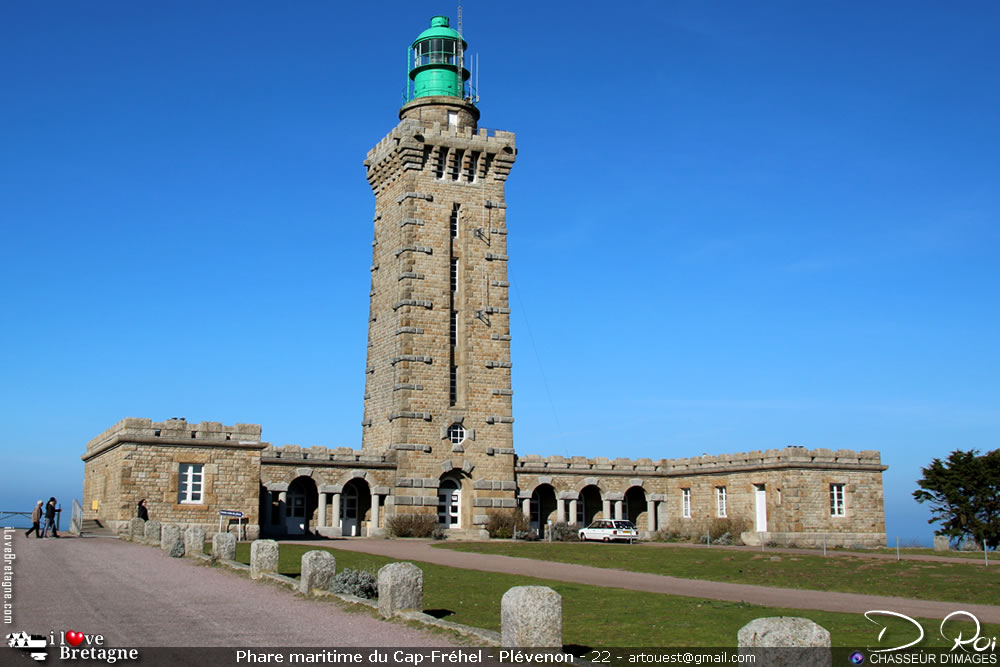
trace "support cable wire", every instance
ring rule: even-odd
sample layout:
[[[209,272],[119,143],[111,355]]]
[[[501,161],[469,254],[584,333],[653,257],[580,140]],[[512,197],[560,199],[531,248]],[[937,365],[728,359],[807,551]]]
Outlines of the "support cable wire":
[[[525,308],[515,281],[511,280],[508,273],[508,280],[515,293],[529,337],[538,366],[552,414],[559,432],[563,431],[557,410],[554,405],[544,369],[535,341]]]

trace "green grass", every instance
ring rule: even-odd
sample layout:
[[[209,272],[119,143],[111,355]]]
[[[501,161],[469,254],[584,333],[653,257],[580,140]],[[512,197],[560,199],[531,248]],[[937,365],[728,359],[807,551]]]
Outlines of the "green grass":
[[[786,588],[847,592],[921,599],[995,605],[1000,604],[1000,566],[987,568],[977,563],[944,563],[925,561],[901,561],[856,557],[843,554],[827,557],[815,555],[749,551],[720,548],[704,549],[674,548],[638,545],[591,543],[517,543],[496,541],[444,544],[436,546],[464,552],[494,554],[688,578]]]
[[[563,596],[564,643],[575,651],[612,646],[669,646],[734,647],[738,629],[755,618],[780,615],[808,617],[831,631],[834,646],[861,648],[875,644],[879,628],[865,619],[863,615],[767,607],[749,604],[629,591],[505,574],[451,568],[417,561],[424,574],[425,611],[441,618],[471,626],[500,631],[500,597],[511,587],[521,585],[542,585],[551,587]],[[329,548],[337,559],[337,568],[368,569],[373,571],[394,560],[389,558]],[[278,573],[294,577],[299,576],[302,553],[317,547],[281,544]],[[882,645],[898,640],[900,644],[911,641],[911,629],[903,620],[897,624],[892,619]],[[939,621],[923,620],[926,636],[924,646],[947,646],[943,639],[932,637]],[[237,546],[237,560],[249,563],[249,544],[242,543]],[[983,626],[983,633],[992,636],[1000,634],[1000,627]]]

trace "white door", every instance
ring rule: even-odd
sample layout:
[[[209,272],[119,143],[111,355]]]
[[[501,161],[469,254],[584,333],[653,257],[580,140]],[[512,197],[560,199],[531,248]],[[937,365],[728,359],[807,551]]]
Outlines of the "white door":
[[[345,488],[342,496],[340,521],[341,519],[341,534],[344,536],[358,536],[358,491],[352,484]]]
[[[306,497],[304,491],[297,487],[295,490],[288,490],[286,498],[286,514],[285,521],[286,531],[288,535],[301,535],[305,534],[306,527],[305,522]]]
[[[457,481],[450,479],[444,479],[439,486],[438,501],[438,521],[440,526],[445,529],[456,528],[460,528],[460,506],[461,490]]]
[[[767,532],[766,502],[766,491],[764,484],[755,485],[755,532]]]

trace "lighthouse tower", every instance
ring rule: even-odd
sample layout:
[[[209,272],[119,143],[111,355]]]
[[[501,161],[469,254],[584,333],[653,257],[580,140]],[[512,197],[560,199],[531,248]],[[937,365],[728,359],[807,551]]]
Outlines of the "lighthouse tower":
[[[437,15],[409,47],[407,91],[397,126],[368,153],[366,161],[367,177],[375,196],[374,234],[362,444],[366,454],[395,458],[397,475],[391,496],[395,514],[436,514],[443,528],[472,530],[485,524],[491,511],[516,507],[513,457],[510,324],[505,184],[516,157],[515,134],[478,128],[479,112],[469,88],[465,59],[466,43],[445,17]]]

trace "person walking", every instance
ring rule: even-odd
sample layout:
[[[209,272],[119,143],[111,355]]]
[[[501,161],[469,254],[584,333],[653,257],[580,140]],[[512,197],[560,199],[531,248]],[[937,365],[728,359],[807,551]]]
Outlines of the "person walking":
[[[137,517],[145,521],[149,520],[148,510],[146,504],[146,499],[142,499],[138,502],[137,511]]]
[[[59,538],[56,528],[56,524],[55,521],[57,500],[51,496],[45,508],[45,526],[42,533],[42,538],[47,537],[48,530],[51,527],[54,538]]]
[[[43,512],[43,500],[38,500],[32,512],[31,517],[33,524],[31,528],[26,533],[26,537],[29,537],[33,531],[37,539],[41,537],[40,524]]]

